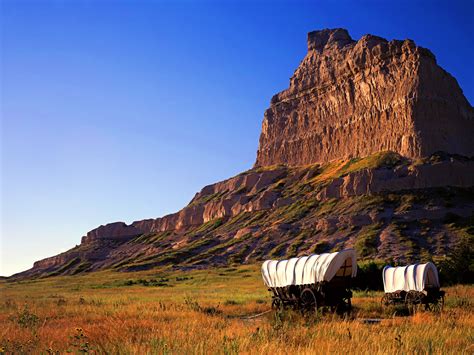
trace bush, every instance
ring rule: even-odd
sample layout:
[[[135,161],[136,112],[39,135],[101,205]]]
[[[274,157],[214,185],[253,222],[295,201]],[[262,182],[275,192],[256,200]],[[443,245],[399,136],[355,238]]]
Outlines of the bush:
[[[357,235],[355,244],[355,248],[360,256],[365,257],[377,253],[378,236],[380,232],[380,224],[374,224],[362,228],[361,232]]]
[[[224,303],[224,305],[237,305],[240,303],[234,300],[226,300]]]
[[[383,284],[382,271],[386,263],[370,261],[370,262],[364,264],[358,265],[357,275],[353,284],[354,287],[361,290],[383,290]]]
[[[328,242],[324,241],[318,241],[313,249],[313,253],[318,254],[329,252],[330,246],[330,245]]]
[[[39,317],[33,313],[29,311],[28,306],[29,305],[25,305],[24,309],[18,313],[17,320],[18,323],[20,327],[25,328],[35,328],[39,321]]]
[[[190,309],[196,312],[200,312],[209,315],[218,315],[222,313],[223,312],[219,309],[219,305],[214,307],[215,306],[212,306],[202,307],[196,300],[189,296],[186,296],[184,300],[185,305]]]
[[[461,238],[459,244],[454,249],[452,253],[443,260],[438,263],[438,267],[441,285],[466,284],[474,284],[474,235],[468,235]]]

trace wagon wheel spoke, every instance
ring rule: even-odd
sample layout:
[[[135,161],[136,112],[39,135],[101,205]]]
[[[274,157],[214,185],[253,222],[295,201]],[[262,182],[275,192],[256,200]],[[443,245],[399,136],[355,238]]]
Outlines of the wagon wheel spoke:
[[[444,295],[442,295],[440,296],[431,302],[427,305],[429,310],[435,313],[441,313],[444,307]]]
[[[406,294],[405,299],[405,303],[408,309],[409,313],[413,315],[414,314],[418,311],[419,307],[423,300],[422,298],[422,294],[420,292],[414,291],[410,291]]]
[[[271,306],[273,310],[279,310],[281,307],[281,300],[277,298],[275,298],[272,300],[272,304]]]
[[[341,300],[341,302],[336,308],[337,313],[343,316],[349,317],[351,315],[352,309],[351,299],[350,297],[346,297]]]
[[[316,297],[314,293],[311,289],[308,288],[303,290],[300,296],[301,310],[303,314],[309,314],[313,313],[317,314],[317,302]]]

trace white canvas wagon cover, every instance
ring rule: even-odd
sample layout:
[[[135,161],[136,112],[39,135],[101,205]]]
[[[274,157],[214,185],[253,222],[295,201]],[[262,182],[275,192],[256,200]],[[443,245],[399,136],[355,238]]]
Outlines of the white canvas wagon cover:
[[[383,274],[384,292],[389,293],[399,291],[421,291],[431,287],[436,288],[440,287],[437,268],[433,263],[429,262],[424,264],[416,264],[405,266],[396,267],[386,266],[383,270]]]
[[[354,249],[347,249],[342,251],[333,253],[315,254],[307,256],[292,258],[288,260],[268,260],[263,263],[261,271],[264,282],[267,287],[283,287],[293,285],[298,285],[313,284],[319,282],[332,280],[336,276],[346,276],[355,277],[357,272],[356,253]]]

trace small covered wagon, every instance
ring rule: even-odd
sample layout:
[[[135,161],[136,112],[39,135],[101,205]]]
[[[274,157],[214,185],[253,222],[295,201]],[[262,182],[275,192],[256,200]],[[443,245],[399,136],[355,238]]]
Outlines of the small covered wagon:
[[[426,310],[437,311],[441,311],[444,305],[444,291],[440,290],[440,286],[437,268],[433,263],[429,262],[424,264],[416,264],[396,267],[386,266],[383,270],[384,295],[381,300],[382,306],[401,304],[405,304],[410,312],[413,314],[418,307],[424,306]]]
[[[357,272],[356,253],[352,248],[338,252],[312,255],[292,258],[288,260],[269,260],[264,262],[262,266],[262,275],[264,283],[272,294],[272,307],[276,309],[292,307],[306,314],[317,311],[318,307],[329,307],[334,311],[341,313],[350,312],[352,292],[350,291],[351,279],[355,277]]]

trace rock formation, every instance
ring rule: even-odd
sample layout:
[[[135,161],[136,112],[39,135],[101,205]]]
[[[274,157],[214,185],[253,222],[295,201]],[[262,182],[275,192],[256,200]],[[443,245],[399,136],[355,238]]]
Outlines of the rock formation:
[[[283,163],[293,165],[328,162],[337,159],[365,156],[381,151],[391,150],[410,158],[422,157],[440,151],[470,156],[474,155],[474,110],[464,96],[455,78],[438,66],[434,55],[427,49],[416,46],[413,41],[388,40],[367,34],[355,42],[344,29],[326,30],[308,33],[308,52],[290,80],[290,87],[272,98],[270,108],[265,112],[255,166],[264,166]]]
[[[104,226],[100,226],[97,228],[87,233],[87,235],[82,238],[82,243],[88,243],[94,240],[101,239],[129,239],[137,236],[143,234],[142,230],[139,229],[132,225],[129,226],[122,222],[114,222],[116,223],[111,223]]]
[[[438,66],[430,51],[416,46],[412,41],[389,41],[368,34],[356,42],[342,29],[311,32],[308,36],[308,53],[291,79],[290,88],[274,96],[265,115],[255,167],[234,177],[205,187],[181,211],[159,218],[136,221],[128,225],[122,222],[110,223],[88,232],[79,245],[65,253],[36,262],[32,268],[15,277],[30,277],[72,274],[103,269],[130,271],[168,265],[182,268],[256,262],[265,258],[290,256],[355,247],[361,258],[376,258],[407,262],[418,260],[421,255],[445,255],[467,234],[472,233],[472,217],[474,213],[474,158],[465,157],[474,155],[474,111],[465,98],[455,79]]]

